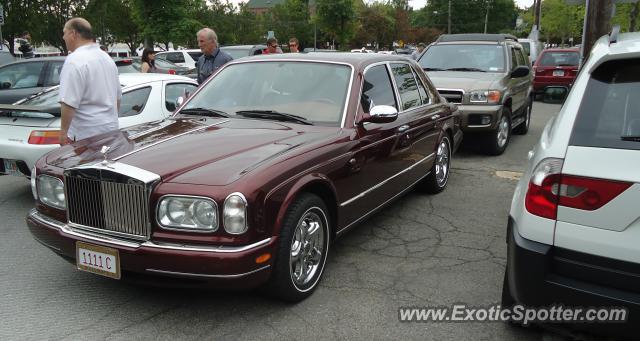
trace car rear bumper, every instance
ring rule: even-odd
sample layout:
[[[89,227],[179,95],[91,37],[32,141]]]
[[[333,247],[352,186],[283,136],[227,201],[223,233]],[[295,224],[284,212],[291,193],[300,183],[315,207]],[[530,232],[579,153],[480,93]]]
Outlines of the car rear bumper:
[[[500,116],[502,109],[502,105],[457,105],[458,108],[461,114],[461,127],[464,132],[476,132],[491,131],[496,129],[498,119]],[[490,121],[487,125],[481,121],[483,117],[488,117]]]
[[[255,287],[263,283],[269,278],[273,257],[266,262],[257,264],[255,258],[266,253],[273,255],[278,238],[268,238],[250,245],[234,247],[225,247],[205,245],[180,245],[148,241],[144,242],[136,242],[108,237],[74,229],[64,223],[55,220],[41,214],[34,209],[29,214],[26,219],[30,231],[36,240],[64,258],[75,264],[77,242],[105,247],[117,250],[120,260],[122,279],[163,285],[162,282],[179,284],[209,286],[239,289],[243,289]]]
[[[534,92],[538,93],[543,92],[545,88],[552,86],[558,86],[571,87],[571,86],[575,80],[575,77],[549,77],[542,79],[534,79],[533,86]]]
[[[635,284],[640,276],[633,273],[621,272],[621,268],[637,265],[601,257],[597,257],[559,248],[525,239],[520,235],[513,219],[509,217],[507,237],[508,249],[508,261],[507,272],[509,288],[513,297],[517,303],[532,307],[544,307],[561,304],[566,307],[595,308],[624,307],[628,309],[628,322],[571,323],[561,326],[574,330],[579,330],[599,334],[623,337],[637,337],[637,326],[640,321],[640,289]],[[629,280],[624,284],[625,276]]]
[[[0,159],[5,160],[11,160],[16,161],[21,172],[26,176],[30,176],[30,172],[37,160],[47,153],[61,146],[58,145],[33,145],[22,142],[6,141],[0,141]],[[0,174],[4,174],[4,164],[0,166]],[[4,162],[0,161],[0,164]]]

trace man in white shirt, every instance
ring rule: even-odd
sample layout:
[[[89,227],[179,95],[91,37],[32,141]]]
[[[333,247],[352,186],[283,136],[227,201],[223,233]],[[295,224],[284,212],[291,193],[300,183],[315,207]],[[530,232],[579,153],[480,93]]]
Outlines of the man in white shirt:
[[[109,55],[100,50],[99,45],[94,42],[90,23],[86,19],[75,17],[66,22],[63,31],[63,39],[70,53],[65,60],[60,76],[60,87],[61,121],[60,144],[64,145],[68,143],[118,129],[118,113],[122,94],[116,65]]]

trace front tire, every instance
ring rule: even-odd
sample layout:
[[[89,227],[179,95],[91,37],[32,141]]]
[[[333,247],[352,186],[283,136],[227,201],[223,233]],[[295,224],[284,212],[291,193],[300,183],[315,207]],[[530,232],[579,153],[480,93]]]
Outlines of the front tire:
[[[508,108],[504,108],[497,127],[494,131],[489,133],[486,137],[485,144],[485,148],[486,152],[490,155],[499,155],[503,154],[507,147],[509,143],[511,136],[511,112]]]
[[[279,299],[290,302],[298,302],[310,296],[317,286],[323,272],[329,248],[330,232],[328,209],[322,199],[316,195],[309,193],[303,193],[294,201],[288,209],[284,219],[280,234],[280,238],[271,278],[267,286],[268,291]]]
[[[446,187],[450,173],[450,166],[452,151],[451,144],[448,135],[445,133],[444,137],[440,140],[437,149],[434,163],[428,176],[423,180],[421,188],[425,191],[434,194],[442,192]]]

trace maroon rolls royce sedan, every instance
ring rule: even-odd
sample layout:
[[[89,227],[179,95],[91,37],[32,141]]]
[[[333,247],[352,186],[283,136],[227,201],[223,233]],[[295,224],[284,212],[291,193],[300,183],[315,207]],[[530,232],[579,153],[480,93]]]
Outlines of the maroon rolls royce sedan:
[[[262,56],[230,62],[212,76],[168,119],[101,135],[53,151],[38,161],[31,176],[36,205],[26,219],[34,238],[84,271],[119,279],[150,280],[157,283],[208,284],[237,288],[263,286],[282,300],[299,301],[310,295],[320,281],[332,241],[414,186],[433,193],[441,192],[449,182],[451,155],[462,139],[458,109],[441,98],[421,68],[413,61],[391,55],[369,54],[312,53]]]

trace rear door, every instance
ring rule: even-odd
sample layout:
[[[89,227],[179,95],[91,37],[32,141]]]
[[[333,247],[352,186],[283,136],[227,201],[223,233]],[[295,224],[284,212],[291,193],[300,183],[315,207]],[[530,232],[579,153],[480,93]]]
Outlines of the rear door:
[[[563,166],[563,184],[559,191],[568,198],[561,199],[557,214],[555,244],[560,247],[610,258],[640,263],[640,95],[640,58],[605,62],[592,73],[576,118]]]

